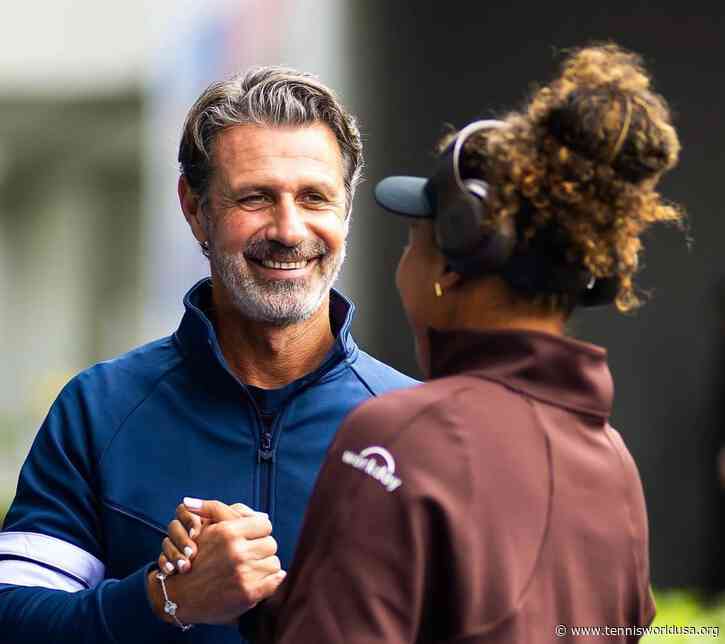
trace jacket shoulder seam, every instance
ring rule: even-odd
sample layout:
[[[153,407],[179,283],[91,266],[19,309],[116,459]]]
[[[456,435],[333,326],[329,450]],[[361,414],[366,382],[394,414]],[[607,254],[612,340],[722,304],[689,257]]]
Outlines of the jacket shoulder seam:
[[[642,599],[640,595],[643,580],[640,571],[642,562],[636,548],[637,537],[636,532],[632,494],[632,489],[631,485],[625,485],[623,490],[626,501],[631,553],[634,567],[635,577],[638,583],[638,589],[637,596],[640,603]],[[608,442],[617,455],[617,459],[623,473],[625,481],[631,481],[632,477],[632,472],[630,467],[628,461],[633,460],[630,453],[628,453],[621,437],[615,435],[615,429],[608,425],[605,428],[605,434]]]
[[[371,397],[375,397],[378,395],[370,386],[367,382],[358,371],[356,367],[350,362],[348,362],[348,367],[353,373],[363,386],[369,393]]]
[[[554,482],[553,471],[552,448],[548,433],[540,419],[537,404],[543,402],[533,398],[524,398],[531,408],[536,420],[536,425],[543,431],[546,448],[546,453],[549,477],[546,514],[542,536],[530,574],[516,600],[507,610],[497,618],[488,621],[475,631],[476,636],[489,633],[518,615],[525,605],[529,590],[532,586],[535,579],[544,554],[544,550],[548,540],[551,524],[553,508]]]
[[[544,550],[549,539],[552,519],[555,487],[552,446],[548,431],[540,416],[540,412],[537,406],[543,402],[535,398],[528,400],[537,425],[542,431],[545,443],[547,465],[548,469],[548,489],[546,514],[543,531],[533,567],[530,576],[522,590],[516,605],[512,609],[509,615],[505,616],[502,621],[514,616],[522,609],[527,597],[529,589],[531,588],[536,577],[544,555]]]
[[[594,409],[574,404],[564,403],[558,402],[535,393],[529,390],[502,379],[497,378],[489,375],[467,374],[473,377],[480,378],[499,385],[528,399],[541,403],[569,411],[593,417],[606,419],[608,415],[599,410]]]
[[[137,404],[133,405],[126,415],[122,419],[117,428],[113,433],[99,455],[97,463],[99,468],[112,443],[124,427],[128,419],[132,416],[135,411],[141,407],[156,390],[161,383],[169,374],[183,365],[186,359],[182,359],[176,364],[166,369],[153,383],[149,389],[142,397]]]
[[[372,397],[376,397],[390,391],[415,385],[417,381],[409,376],[400,372],[388,365],[377,360],[365,352],[358,349],[355,360],[346,360],[348,367],[352,370],[356,377],[368,391]],[[374,377],[381,383],[380,391],[377,391],[374,385],[369,383],[367,378],[362,374],[359,367],[354,364],[361,362],[361,357],[363,362],[367,359],[373,366],[377,363],[384,368],[398,375],[403,379],[410,380],[407,384],[401,383],[395,386],[386,387],[379,375],[373,372]]]

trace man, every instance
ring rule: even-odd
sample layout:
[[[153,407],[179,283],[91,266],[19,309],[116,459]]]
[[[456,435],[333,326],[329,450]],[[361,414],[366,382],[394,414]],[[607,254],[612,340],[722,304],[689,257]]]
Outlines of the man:
[[[381,392],[411,385],[415,382],[360,351],[350,335],[353,306],[331,287],[343,262],[352,200],[363,162],[360,135],[354,121],[327,87],[309,75],[278,68],[259,68],[238,79],[212,84],[190,109],[180,146],[179,198],[184,215],[210,263],[211,278],[197,283],[184,298],[186,312],[175,334],[83,372],[66,386],[52,407],[21,472],[17,494],[0,535],[0,628],[4,642],[175,642],[190,621],[200,624],[233,624],[242,613],[275,590],[291,560],[301,521],[320,463],[342,419],[357,404]],[[183,496],[240,501],[260,512],[205,530],[206,554],[195,561],[193,575],[160,579],[153,566],[166,525]],[[183,635],[183,642],[239,642],[237,629],[201,626]]]

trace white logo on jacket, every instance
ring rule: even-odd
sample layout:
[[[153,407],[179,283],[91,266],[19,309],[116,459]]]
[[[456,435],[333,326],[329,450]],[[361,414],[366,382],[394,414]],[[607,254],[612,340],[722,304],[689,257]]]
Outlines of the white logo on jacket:
[[[378,446],[372,446],[363,450],[358,454],[349,450],[345,451],[342,456],[342,462],[349,465],[367,474],[378,481],[385,487],[388,492],[392,492],[398,488],[403,482],[395,475],[395,460],[388,450]],[[382,464],[377,461],[382,459]]]

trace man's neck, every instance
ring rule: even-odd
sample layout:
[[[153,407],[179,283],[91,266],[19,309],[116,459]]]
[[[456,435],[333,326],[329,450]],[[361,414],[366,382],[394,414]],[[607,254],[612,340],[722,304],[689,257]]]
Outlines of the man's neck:
[[[247,384],[267,389],[279,388],[315,370],[322,362],[334,343],[335,339],[332,332],[329,313],[329,293],[323,300],[319,308],[309,319],[292,325],[280,327],[244,318],[225,296],[221,289],[213,288],[212,293],[214,312],[214,325],[223,354],[230,368],[241,381]]]

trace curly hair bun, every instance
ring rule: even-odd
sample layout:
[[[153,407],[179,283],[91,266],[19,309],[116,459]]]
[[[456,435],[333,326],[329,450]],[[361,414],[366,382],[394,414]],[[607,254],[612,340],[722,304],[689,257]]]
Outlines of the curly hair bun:
[[[638,268],[642,234],[650,225],[660,222],[682,223],[683,213],[679,208],[664,201],[655,189],[660,176],[676,164],[680,146],[665,99],[652,91],[650,78],[638,56],[612,44],[582,48],[568,54],[555,81],[538,89],[521,111],[510,112],[505,118],[508,127],[481,134],[464,147],[464,165],[471,176],[483,176],[497,188],[492,194],[493,218],[515,217],[521,235],[515,251],[521,255],[532,252],[538,237],[553,229],[564,240],[558,250],[562,270],[585,271],[597,278],[615,278],[620,285],[615,304],[622,312],[640,304],[632,279]],[[560,297],[551,306],[567,307],[566,297]],[[543,294],[532,294],[533,300]]]
[[[650,89],[650,78],[642,64],[641,58],[614,45],[581,48],[564,61],[560,77],[550,85],[536,94],[529,107],[529,116],[544,127],[552,136],[575,152],[593,161],[609,165],[623,178],[633,183],[658,176],[676,164],[680,147],[665,100]]]

